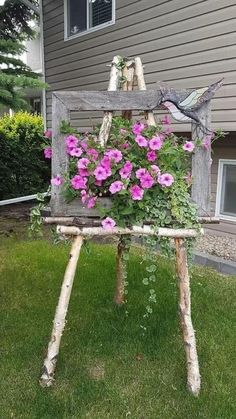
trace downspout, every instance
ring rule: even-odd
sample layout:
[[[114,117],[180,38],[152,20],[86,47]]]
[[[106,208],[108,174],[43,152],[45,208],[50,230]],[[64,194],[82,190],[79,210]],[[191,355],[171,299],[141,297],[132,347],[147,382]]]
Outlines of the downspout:
[[[45,70],[44,51],[44,41],[43,22],[43,6],[42,1],[44,0],[40,0],[40,45],[41,56],[42,68],[42,77],[44,84],[45,82]],[[44,126],[45,132],[47,128],[46,111],[46,90],[47,89],[43,88],[42,95],[42,112],[43,116]]]
[[[38,7],[29,0],[18,0],[26,6],[31,9],[39,16],[40,22],[40,51],[41,55],[42,73],[42,81],[45,82],[45,72],[44,53],[44,46],[43,25],[43,8],[42,1],[44,0],[40,0],[39,7]],[[44,128],[46,131],[46,89],[44,88],[42,92],[42,111],[44,123]]]

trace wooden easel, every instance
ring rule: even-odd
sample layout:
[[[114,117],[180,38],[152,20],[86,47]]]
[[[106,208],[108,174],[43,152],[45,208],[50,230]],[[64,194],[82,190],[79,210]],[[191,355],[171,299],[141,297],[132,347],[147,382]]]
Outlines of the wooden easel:
[[[194,395],[198,395],[200,388],[200,377],[195,335],[191,318],[190,282],[188,273],[187,254],[184,242],[185,237],[195,237],[200,233],[193,229],[182,229],[160,228],[156,231],[150,224],[142,227],[134,226],[130,228],[115,228],[110,231],[106,231],[100,227],[100,221],[83,218],[74,215],[64,201],[59,188],[53,188],[51,201],[53,216],[44,219],[45,224],[57,224],[57,231],[61,236],[72,238],[72,245],[57,307],[51,336],[40,382],[42,386],[48,387],[52,385],[60,345],[77,265],[84,238],[98,236],[149,235],[173,238],[175,242],[176,252],[176,270],[179,283],[180,298],[179,302],[180,316],[187,363],[187,386]],[[132,110],[142,110],[146,112],[147,123],[155,126],[155,120],[152,110],[158,107],[161,102],[161,91],[145,92],[146,88],[141,60],[138,56],[133,60],[127,60],[121,72],[119,65],[120,57],[114,57],[111,67],[110,79],[108,92],[54,92],[53,97],[53,163],[52,168],[53,174],[64,174],[68,169],[68,158],[65,151],[63,137],[60,132],[60,124],[62,120],[69,120],[69,110],[105,110],[103,121],[99,136],[100,143],[105,146],[108,139],[112,121],[113,110],[123,110],[123,115],[130,118]],[[122,304],[124,300],[124,293],[122,255],[123,248],[118,246],[117,261],[117,284],[115,298],[116,304]],[[205,152],[203,172],[199,174],[195,189],[199,195],[199,187],[202,188],[202,178],[207,184],[211,181],[206,177],[206,170],[209,170],[210,152]],[[206,121],[209,115],[207,103],[204,103],[198,113]],[[201,207],[207,208],[206,202],[209,198],[209,189],[205,188],[207,193],[200,196]],[[123,92],[115,92],[118,88],[121,75],[127,77],[122,87]],[[194,124],[193,135],[200,137],[204,135],[200,128]],[[174,93],[184,100],[190,92],[182,90]],[[218,222],[208,217],[201,217],[200,222]],[[140,91],[132,92],[135,78]],[[197,161],[192,165],[197,167]]]

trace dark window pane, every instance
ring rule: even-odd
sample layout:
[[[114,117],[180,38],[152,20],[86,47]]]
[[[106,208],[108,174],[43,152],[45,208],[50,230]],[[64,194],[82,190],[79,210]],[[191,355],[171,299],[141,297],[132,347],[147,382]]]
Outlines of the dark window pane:
[[[87,29],[87,0],[68,0],[68,31],[69,35],[74,35]]]
[[[90,27],[95,27],[104,23],[108,22],[112,20],[112,0],[92,0],[90,3]]]
[[[222,187],[221,200],[221,211],[220,209],[221,214],[223,214],[231,216],[236,216],[236,165],[228,164],[224,164],[223,169]]]

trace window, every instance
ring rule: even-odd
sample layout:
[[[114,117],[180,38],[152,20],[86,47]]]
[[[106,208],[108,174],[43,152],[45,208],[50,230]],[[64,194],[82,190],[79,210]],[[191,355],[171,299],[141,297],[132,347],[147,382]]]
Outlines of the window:
[[[93,31],[106,26],[114,23],[115,19],[115,0],[65,0],[65,37],[69,38]]]
[[[218,177],[217,187],[216,210],[216,215],[224,219],[232,220],[236,221],[236,160],[219,160]]]
[[[32,108],[32,113],[39,115],[41,114],[41,99],[39,98],[34,98],[30,100],[31,110]]]

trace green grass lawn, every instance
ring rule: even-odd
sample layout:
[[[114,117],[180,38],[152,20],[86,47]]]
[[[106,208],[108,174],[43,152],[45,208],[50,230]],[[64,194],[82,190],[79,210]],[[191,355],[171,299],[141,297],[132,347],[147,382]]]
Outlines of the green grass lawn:
[[[173,262],[160,259],[158,267],[158,279],[156,283],[157,300],[146,337],[141,337],[140,330],[144,308],[142,277],[143,266],[140,262],[138,251],[133,251],[128,268],[130,286],[128,308],[130,316],[125,317],[125,309],[115,307],[113,303],[115,280],[114,259],[116,250],[111,246],[93,245],[90,256],[83,249],[75,281],[68,316],[68,320],[62,340],[54,387],[47,389],[40,388],[38,381],[51,330],[53,318],[69,249],[65,245],[55,246],[45,241],[22,241],[9,238],[2,240],[0,250],[1,304],[1,373],[0,418],[40,418],[73,418],[112,419],[129,418],[142,419],[197,418],[226,419],[236,419],[236,277],[222,277],[213,271],[197,268],[193,268],[192,289],[192,311],[197,340],[202,383],[202,389],[199,398],[194,398],[186,389],[186,377],[185,356],[178,319],[178,291],[174,273]]]

